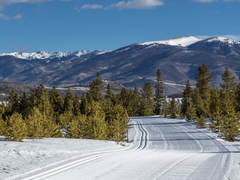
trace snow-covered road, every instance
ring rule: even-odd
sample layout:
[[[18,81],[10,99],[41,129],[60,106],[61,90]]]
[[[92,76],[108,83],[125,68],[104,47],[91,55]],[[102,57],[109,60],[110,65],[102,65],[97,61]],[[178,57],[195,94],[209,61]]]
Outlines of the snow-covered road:
[[[108,180],[116,180],[121,179],[138,180],[145,179],[149,180],[153,179],[166,180],[196,180],[200,179],[207,180],[214,180],[229,179],[236,180],[240,179],[240,149],[240,142],[230,143],[216,138],[216,134],[211,133],[206,130],[201,130],[197,129],[190,123],[183,120],[175,119],[168,119],[156,117],[134,117],[132,120],[132,126],[129,133],[129,138],[132,142],[130,146],[107,149],[99,151],[93,151],[90,153],[85,153],[77,158],[57,166],[42,170],[37,173],[30,174],[16,179],[33,180],[47,179],[48,180],[91,180],[95,179]]]

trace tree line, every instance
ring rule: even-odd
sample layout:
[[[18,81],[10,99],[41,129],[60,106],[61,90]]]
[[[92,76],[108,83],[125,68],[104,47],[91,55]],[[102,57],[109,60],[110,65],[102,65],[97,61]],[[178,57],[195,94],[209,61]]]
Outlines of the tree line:
[[[84,92],[80,98],[77,93],[73,96],[69,87],[66,97],[62,98],[61,94],[57,90],[55,86],[48,93],[48,91],[41,82],[39,87],[32,90],[31,94],[24,93],[19,96],[13,89],[6,103],[2,103],[0,106],[0,135],[3,135],[8,141],[17,141],[22,142],[23,138],[37,139],[49,137],[83,138],[105,140],[113,140],[118,142],[127,141],[127,137],[129,122],[128,114],[121,101],[122,100],[117,99],[111,90],[110,84],[108,87],[107,97],[103,97],[103,82],[100,76],[98,72],[96,79],[91,82],[90,89],[86,95]]]
[[[188,80],[182,95],[182,100],[176,100],[174,95],[170,101],[165,97],[162,77],[160,69],[157,69],[156,76],[156,81],[154,86],[149,82],[145,82],[139,91],[136,85],[133,90],[128,90],[124,86],[119,94],[113,94],[110,84],[108,84],[106,95],[103,95],[104,88],[100,73],[98,72],[96,78],[92,81],[88,92],[80,97],[76,94],[73,96],[69,87],[66,97],[62,98],[61,94],[57,90],[55,86],[48,92],[41,83],[37,89],[33,89],[30,95],[24,92],[20,97],[13,89],[6,104],[2,103],[0,107],[0,134],[5,136],[7,140],[14,141],[21,141],[25,138],[59,137],[76,138],[85,138],[107,140],[113,140],[118,142],[127,140],[128,127],[130,122],[129,116],[140,116],[161,115],[165,117],[176,118],[180,117],[184,118],[188,121],[193,120],[199,128],[205,128],[206,118],[211,118],[210,129],[218,133],[229,141],[235,141],[239,133],[240,91],[240,84],[237,85],[227,66],[222,77],[223,82],[220,89],[211,84],[213,79],[206,64],[204,64],[198,68],[195,88],[193,88]]]

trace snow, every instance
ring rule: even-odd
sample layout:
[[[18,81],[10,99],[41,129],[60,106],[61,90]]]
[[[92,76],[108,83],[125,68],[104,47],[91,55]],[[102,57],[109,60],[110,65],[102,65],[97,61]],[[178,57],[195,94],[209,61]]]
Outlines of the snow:
[[[103,50],[105,51],[98,50],[94,51],[90,50],[81,50],[83,51],[78,51],[60,52],[50,53],[42,51],[41,51],[34,53],[22,53],[18,52],[10,53],[4,53],[0,54],[0,56],[13,56],[17,58],[22,59],[29,60],[29,61],[37,59],[49,59],[60,58],[58,59],[69,57],[79,57],[83,55],[92,54],[100,55],[111,51]],[[51,62],[49,61],[45,62],[47,63]]]
[[[158,44],[162,44],[174,46],[181,46],[185,47],[197,42],[203,40],[192,36],[183,36],[185,37],[180,37],[168,40],[159,41],[155,41],[149,42],[138,43],[138,45],[147,45]]]
[[[38,180],[42,179],[47,180],[57,180],[76,179],[87,180],[98,179],[102,180],[123,179],[142,180],[140,179],[176,180],[207,179],[218,180],[225,179],[236,180],[240,179],[240,142],[228,142],[218,139],[217,135],[204,129],[198,129],[191,122],[187,122],[183,119],[169,119],[154,116],[150,117],[132,117],[131,127],[129,130],[129,137],[130,143],[126,143],[125,146],[118,145],[114,142],[110,141],[102,141],[82,139],[76,139],[48,138],[40,140],[27,140],[23,143],[0,141],[0,179],[11,179]]]
[[[240,44],[240,42],[237,42],[224,37],[216,36],[217,37],[212,37],[205,40],[207,42],[212,42],[219,41],[224,43],[233,44]]]

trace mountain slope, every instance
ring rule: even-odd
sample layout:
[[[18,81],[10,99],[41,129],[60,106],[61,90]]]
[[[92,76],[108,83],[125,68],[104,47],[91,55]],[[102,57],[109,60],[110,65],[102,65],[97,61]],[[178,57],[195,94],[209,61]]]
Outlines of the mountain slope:
[[[214,79],[214,84],[219,84],[226,65],[237,79],[240,75],[240,42],[231,41],[225,38],[218,37],[214,37],[202,40],[192,37],[181,37],[170,40],[142,43],[138,43],[123,47],[113,51],[78,51],[74,53],[69,52],[47,55],[43,52],[24,54],[20,59],[19,54],[4,54],[0,55],[0,81],[9,82],[18,82],[38,85],[42,82],[47,86],[55,85],[61,87],[69,85],[82,84],[90,81],[95,78],[96,72],[101,72],[103,79],[116,81],[129,88],[136,86],[141,87],[144,82],[149,81],[154,84],[155,79],[156,69],[160,68],[162,72],[162,77],[165,83],[165,94],[180,93],[184,87],[188,78],[193,86],[194,85],[198,67],[205,63],[207,64]]]

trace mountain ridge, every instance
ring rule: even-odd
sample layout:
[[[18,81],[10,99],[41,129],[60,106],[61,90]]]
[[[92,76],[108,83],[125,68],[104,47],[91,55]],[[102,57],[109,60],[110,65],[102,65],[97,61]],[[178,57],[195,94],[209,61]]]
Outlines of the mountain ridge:
[[[240,75],[240,42],[230,40],[220,37],[214,37],[201,40],[191,36],[189,37],[182,37],[161,41],[151,41],[144,44],[137,43],[122,47],[118,49],[110,51],[90,51],[80,56],[65,56],[61,58],[52,56],[52,59],[37,59],[24,61],[16,56],[0,55],[0,81],[9,82],[18,82],[38,85],[42,82],[49,87],[55,85],[59,87],[85,83],[95,79],[96,73],[99,72],[102,74],[102,79],[114,81],[118,82],[126,87],[131,89],[135,86],[142,87],[144,82],[150,82],[154,85],[156,78],[156,72],[157,68],[161,69],[163,81],[164,81],[165,94],[181,93],[187,80],[190,79],[191,85],[195,85],[195,78],[198,72],[198,67],[206,63],[214,79],[213,83],[218,85],[221,81],[221,76],[224,70],[227,65],[237,80]]]

